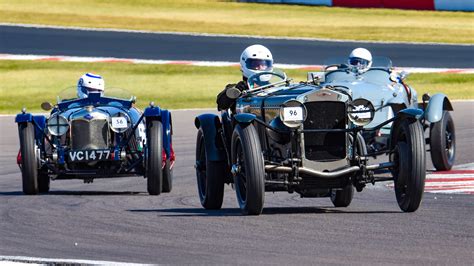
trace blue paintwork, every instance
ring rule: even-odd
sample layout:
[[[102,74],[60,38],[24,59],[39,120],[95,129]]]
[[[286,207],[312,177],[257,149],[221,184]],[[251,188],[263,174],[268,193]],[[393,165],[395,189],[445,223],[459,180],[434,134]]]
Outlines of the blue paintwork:
[[[416,119],[420,119],[423,115],[424,114],[423,110],[415,108],[407,108],[400,111],[399,110],[399,115],[402,116],[407,116],[412,117]]]
[[[222,127],[218,116],[214,114],[203,114],[196,117],[195,121],[195,125],[197,129],[201,128],[203,133],[206,149],[206,156],[207,160],[212,161],[226,161],[226,156],[224,148],[216,142],[217,132],[218,129]]]
[[[167,110],[161,110],[161,120],[163,128],[163,148],[165,151],[167,158],[170,158],[171,154],[171,140],[172,142],[171,135],[171,113]]]
[[[59,111],[64,111],[73,108],[88,106],[92,105],[95,106],[112,106],[121,107],[125,109],[130,109],[134,103],[130,100],[125,100],[116,98],[106,97],[101,96],[100,93],[89,93],[89,97],[80,99],[80,98],[70,100],[66,100],[57,104]]]
[[[235,114],[234,118],[237,122],[243,126],[246,126],[253,122],[256,118],[256,114],[246,113]]]
[[[20,113],[22,114],[17,114],[15,118],[15,122],[17,123],[28,122],[32,122],[33,120],[33,115],[29,113]]]
[[[161,109],[159,107],[153,106],[155,107],[147,107],[144,111],[144,116],[147,117],[160,117],[161,115]]]
[[[441,93],[438,93],[430,97],[427,107],[425,111],[425,119],[431,123],[439,122],[442,118],[444,109],[445,110],[452,111],[453,109],[451,104],[449,100],[446,95]]]

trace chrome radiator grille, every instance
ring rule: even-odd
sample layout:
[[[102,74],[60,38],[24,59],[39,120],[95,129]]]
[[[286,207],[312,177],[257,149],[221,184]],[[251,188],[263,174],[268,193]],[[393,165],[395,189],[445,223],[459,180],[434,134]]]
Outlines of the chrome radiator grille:
[[[305,156],[308,160],[321,161],[329,161],[342,159],[346,157],[346,132],[332,132],[330,133],[305,133],[304,138]],[[304,129],[345,129],[347,121],[345,102],[308,102],[305,103],[308,113],[307,119],[304,123]]]
[[[71,145],[73,150],[98,149],[104,149],[109,147],[110,132],[108,125],[107,120],[101,119],[86,120],[84,119],[76,119],[71,122]]]

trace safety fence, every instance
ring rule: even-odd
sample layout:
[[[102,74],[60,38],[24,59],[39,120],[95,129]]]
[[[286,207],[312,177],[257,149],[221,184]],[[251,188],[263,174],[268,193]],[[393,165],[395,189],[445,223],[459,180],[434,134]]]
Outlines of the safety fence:
[[[458,11],[474,11],[474,0],[240,0],[240,2],[252,2],[267,3],[290,4],[313,5],[344,7],[369,8],[390,8],[403,9],[426,10],[435,10]]]

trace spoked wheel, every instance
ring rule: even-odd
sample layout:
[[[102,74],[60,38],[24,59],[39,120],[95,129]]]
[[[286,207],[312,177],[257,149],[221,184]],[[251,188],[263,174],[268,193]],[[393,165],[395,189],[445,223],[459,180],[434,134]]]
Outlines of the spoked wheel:
[[[23,190],[24,194],[31,195],[38,194],[38,169],[36,153],[35,138],[35,132],[34,125],[29,122],[21,123],[18,125],[20,142],[21,164],[22,180]]]
[[[206,209],[220,209],[222,205],[224,192],[224,179],[226,175],[226,162],[216,162],[207,160],[204,136],[201,128],[199,130],[197,135],[196,150],[196,166],[195,164],[199,197],[202,206]]]
[[[430,152],[433,164],[436,170],[440,171],[449,170],[453,167],[455,159],[455,146],[456,142],[455,133],[455,129],[453,119],[448,111],[444,111],[443,116],[441,120],[435,123],[431,124],[430,131]]]
[[[354,192],[354,187],[351,182],[343,188],[338,190],[332,189],[330,195],[331,202],[332,202],[335,207],[348,207],[350,204],[353,198]],[[356,147],[356,155],[366,155],[367,151],[365,141],[361,134],[357,132],[357,139],[358,141]],[[350,136],[350,145],[352,145],[352,136]]]
[[[171,164],[170,159],[166,159],[166,161],[165,165],[163,169],[163,181],[162,192],[167,193],[171,192],[172,188],[173,174],[173,168],[171,168]]]
[[[424,190],[426,170],[426,160],[423,131],[421,124],[417,121],[410,121],[406,119],[400,123],[397,134],[397,140],[394,153],[390,155],[390,160],[396,165],[392,170],[394,181],[395,192],[398,204],[401,210],[405,212],[413,212],[417,210],[421,202]]]
[[[162,149],[163,145],[162,134],[162,123],[158,120],[154,119],[147,122],[147,149],[146,166],[147,188],[149,195],[159,195],[162,190],[163,177],[162,168]]]
[[[232,171],[234,175],[234,181],[237,198],[240,208],[244,214],[253,215],[258,215],[262,212],[264,203],[265,181],[265,174],[263,158],[259,138],[254,126],[250,125],[244,128],[239,125],[237,125],[234,130],[232,138]]]

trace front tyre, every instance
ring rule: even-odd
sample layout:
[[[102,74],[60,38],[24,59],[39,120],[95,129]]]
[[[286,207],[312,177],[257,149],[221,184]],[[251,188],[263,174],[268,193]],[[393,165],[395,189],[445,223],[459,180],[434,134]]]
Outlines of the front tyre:
[[[28,195],[33,195],[38,194],[38,168],[36,155],[35,148],[35,131],[34,126],[30,121],[25,123],[21,123],[18,125],[19,131],[20,144],[21,160],[21,165],[23,192]]]
[[[456,142],[455,135],[455,129],[453,119],[448,111],[444,111],[442,119],[436,123],[432,123],[430,127],[430,151],[433,164],[437,171],[442,171],[449,170],[453,167],[455,159],[455,146]]]
[[[392,170],[394,181],[395,192],[398,204],[401,210],[405,212],[413,212],[417,210],[421,202],[424,190],[426,170],[426,160],[425,143],[421,124],[417,121],[410,121],[406,119],[400,123],[397,131],[395,151],[390,155],[390,161],[394,162],[395,166]]]
[[[243,213],[249,215],[258,215],[262,212],[264,203],[265,181],[265,174],[263,156],[260,141],[256,130],[253,125],[249,125],[243,128],[239,125],[237,125],[234,130],[232,138],[232,164],[236,194],[239,205]]]
[[[162,123],[158,120],[154,119],[147,122],[147,149],[146,166],[147,188],[149,195],[159,195],[162,190],[163,177],[162,168],[162,150],[163,146],[162,133]]]
[[[198,191],[201,204],[205,209],[214,210],[220,209],[223,203],[224,189],[224,179],[226,175],[226,162],[208,161],[207,156],[204,135],[202,129],[199,129],[197,136],[196,147],[196,172]]]

